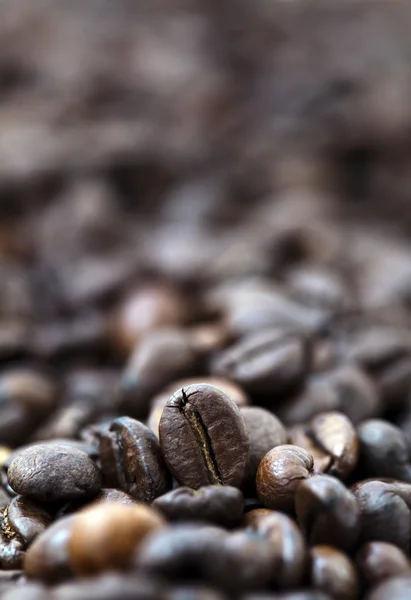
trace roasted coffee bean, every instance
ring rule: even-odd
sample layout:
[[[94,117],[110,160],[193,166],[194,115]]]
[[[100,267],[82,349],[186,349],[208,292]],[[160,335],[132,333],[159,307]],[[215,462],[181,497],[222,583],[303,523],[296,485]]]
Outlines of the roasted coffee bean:
[[[384,542],[374,541],[366,544],[356,553],[356,563],[364,583],[368,586],[374,586],[382,580],[403,575],[411,575],[411,564],[407,556],[397,547],[391,544]]]
[[[141,418],[147,415],[151,398],[172,381],[180,377],[191,375],[199,365],[203,356],[202,351],[198,349],[190,333],[181,329],[163,329],[147,334],[141,341],[131,356],[123,374],[120,386],[120,405],[122,410],[130,411],[127,413],[137,418]]]
[[[52,583],[64,580],[70,578],[73,574],[70,564],[68,550],[68,541],[70,537],[75,516],[71,515],[55,522],[37,537],[26,553],[24,559],[24,571],[29,578],[41,580],[48,583]]]
[[[141,572],[147,574],[151,577],[157,577],[172,581],[202,581],[218,587],[230,578],[234,577],[234,573],[225,572],[226,564],[225,542],[229,534],[220,528],[210,526],[174,525],[165,528],[148,536],[136,551],[134,559],[134,563]]]
[[[299,524],[311,544],[327,544],[335,546],[347,551],[351,550],[355,545],[360,532],[360,510],[356,499],[341,482],[333,477],[324,475],[316,475],[300,483],[296,492],[295,499],[295,510]]]
[[[163,599],[163,588],[160,582],[152,581],[131,575],[110,573],[100,575],[77,581],[62,584],[53,588],[52,600],[97,600],[116,600],[120,598],[123,600],[154,600]]]
[[[256,479],[256,484],[258,496],[260,500],[266,507],[274,509],[289,511],[293,511],[295,495],[298,487],[302,481],[313,475],[313,458],[309,452],[297,446],[289,445],[282,445],[274,448],[267,453],[262,460],[259,466]]]
[[[310,557],[311,561],[310,570],[310,577],[313,587],[322,591],[329,595],[336,600],[355,600],[358,596],[359,591],[358,576],[354,565],[347,555],[340,551],[330,546],[314,546],[310,551]]]
[[[244,419],[250,442],[250,471],[249,476],[250,482],[254,482],[260,462],[267,452],[276,446],[282,445],[287,443],[287,434],[286,430],[280,421],[271,413],[263,408],[257,406],[241,407],[241,413]]]
[[[147,421],[147,424],[154,433],[159,437],[159,424],[163,410],[169,399],[177,390],[196,384],[205,384],[214,386],[226,393],[235,403],[239,407],[247,406],[249,403],[249,398],[244,390],[234,383],[226,379],[215,377],[204,376],[199,378],[188,378],[177,381],[171,384],[162,392],[153,398],[151,402],[151,406]]]
[[[168,283],[158,282],[149,282],[129,291],[121,300],[114,312],[111,326],[113,341],[120,354],[128,356],[135,346],[147,332],[164,326],[177,326],[184,323],[186,312],[186,303],[184,298],[176,288]]]
[[[116,489],[104,488],[94,497],[93,501],[101,503],[113,503],[130,504],[134,505],[138,501],[130,495],[122,490]]]
[[[120,417],[112,422],[109,427],[100,437],[100,459],[102,472],[105,484],[110,487],[119,488],[127,492],[139,501],[150,504],[156,498],[171,489],[171,478],[165,465],[158,440],[152,431],[140,422],[128,417]]]
[[[369,376],[364,372],[362,368],[353,364],[339,366],[330,371],[311,376],[308,380],[304,390],[294,398],[287,401],[278,411],[280,418],[287,424],[291,425],[305,422],[323,411],[342,411],[355,425],[367,418],[378,416],[381,412],[382,407],[378,389]]]
[[[26,368],[21,368],[3,372],[0,378],[0,443],[14,446],[27,440],[28,436],[42,420],[56,408],[59,400],[58,389],[52,378],[37,370]]]
[[[142,504],[128,505],[112,503],[94,505],[74,515],[68,546],[69,559],[74,572],[80,575],[87,575],[111,569],[123,569],[130,563],[133,552],[150,532],[163,527],[165,523],[160,513]]]
[[[381,481],[377,480],[367,480],[353,485],[351,489],[356,498],[360,508],[362,528],[360,538],[361,542],[374,541],[384,541],[396,545],[405,552],[409,551],[411,540],[411,524],[410,519],[411,497],[411,485],[403,482],[392,480]]]
[[[300,445],[308,450],[314,458],[314,472],[323,473],[346,479],[357,465],[359,450],[357,434],[350,420],[343,414],[336,412],[330,412],[317,415],[304,427],[291,432],[290,439],[292,443]]]
[[[50,515],[38,505],[21,496],[16,496],[2,512],[0,523],[0,564],[3,569],[12,569],[21,568],[24,553],[36,537],[40,534],[50,525],[52,520]]]
[[[58,500],[71,500],[90,497],[97,494],[101,488],[101,477],[99,469],[86,453],[67,445],[45,445],[38,444],[21,451],[12,461],[7,473],[8,481],[14,491],[40,502],[50,502]]]
[[[286,283],[291,296],[298,301],[307,306],[322,307],[333,312],[336,311],[346,310],[355,306],[355,303],[353,291],[338,271],[328,270],[324,268],[312,266],[304,266],[291,269],[287,274]]]
[[[185,586],[175,587],[164,592],[163,597],[164,600],[226,600],[226,596],[222,592],[204,587],[190,586]]]
[[[267,395],[283,393],[300,385],[304,379],[310,367],[311,355],[308,342],[300,335],[277,329],[252,334],[224,352],[216,359],[212,370],[215,375],[229,378],[245,388],[248,392]]]
[[[360,466],[365,476],[372,477],[389,477],[411,483],[411,449],[401,430],[397,427],[387,421],[375,419],[366,421],[359,426],[357,430],[360,446]]]
[[[267,541],[274,553],[271,560],[272,570],[272,582],[278,587],[285,589],[292,588],[299,585],[303,580],[307,563],[307,548],[302,533],[293,520],[282,513],[265,509],[255,509],[246,514],[243,520],[243,525],[255,531]]]
[[[179,487],[158,498],[154,501],[153,506],[160,510],[165,517],[171,521],[203,521],[213,523],[222,527],[229,528],[233,527],[239,523],[243,514],[244,500],[242,492],[235,487],[214,485],[199,488],[197,491],[187,487]]]
[[[195,489],[208,484],[223,484],[241,488],[245,483],[249,467],[249,441],[243,417],[235,404],[224,392],[210,385],[193,385],[176,392],[169,400],[164,410],[160,423],[160,443],[166,463],[171,473],[181,485],[186,485]]]
[[[395,600],[407,600],[410,598],[411,590],[411,576],[397,576],[399,577],[388,578],[378,585],[368,593],[365,600],[391,600],[395,598]]]

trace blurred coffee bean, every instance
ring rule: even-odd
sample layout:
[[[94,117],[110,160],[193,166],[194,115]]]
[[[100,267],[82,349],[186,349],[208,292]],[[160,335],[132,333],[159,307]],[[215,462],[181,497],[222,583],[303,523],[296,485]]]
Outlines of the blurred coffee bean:
[[[354,565],[347,555],[340,551],[330,546],[314,546],[310,551],[310,557],[311,561],[310,570],[310,577],[313,587],[322,591],[329,595],[336,600],[354,600],[358,598],[359,590],[358,576]]]
[[[402,432],[399,428],[387,421],[375,419],[361,423],[357,430],[360,446],[360,466],[365,476],[372,477],[389,477],[411,483],[411,454],[409,445]]]
[[[383,580],[404,575],[411,575],[411,564],[406,554],[397,547],[391,544],[384,542],[375,541],[367,543],[360,548],[356,555],[356,563],[362,578],[367,586],[371,587],[376,585]]]
[[[165,522],[158,512],[141,504],[130,505],[111,503],[95,505],[80,512],[73,516],[71,534],[68,541],[68,548],[70,563],[75,573],[82,575],[88,575],[108,570],[123,569],[130,563],[133,552],[150,532],[163,527]]]
[[[164,409],[159,425],[160,442],[164,457],[169,470],[179,483],[196,489],[204,485],[215,484],[230,485],[241,488],[245,483],[249,467],[249,441],[244,420],[237,406],[224,392],[210,385],[200,384],[181,389],[170,398]]]
[[[310,367],[311,356],[308,343],[303,336],[285,331],[275,330],[255,333],[250,335],[216,357],[212,369],[215,375],[230,378],[251,393],[270,394],[280,394],[299,386],[303,381]]]
[[[113,573],[108,573],[80,580],[61,584],[53,588],[53,600],[71,600],[74,598],[77,600],[115,600],[120,597],[123,600],[158,600],[158,598],[163,598],[163,589],[161,582],[157,582],[132,575]]]
[[[156,498],[166,493],[171,487],[171,478],[165,465],[160,446],[156,437],[152,431],[140,422],[128,417],[121,417],[114,420],[105,432],[100,436],[100,459],[102,473],[105,485],[110,487],[119,488],[129,493],[138,501],[150,504]]]
[[[286,278],[286,285],[292,297],[303,304],[309,306],[322,307],[331,311],[340,311],[349,309],[355,306],[355,296],[354,292],[337,270],[327,270],[324,268],[308,265],[296,267],[288,271]]]
[[[305,422],[319,413],[327,411],[342,411],[355,425],[367,418],[378,416],[381,411],[381,403],[377,388],[372,381],[361,368],[354,364],[338,366],[331,371],[312,376],[308,380],[305,389],[294,398],[289,400],[278,409],[278,414],[285,423],[291,425]]]
[[[128,411],[130,415],[139,418],[146,416],[151,398],[172,381],[180,377],[192,374],[201,362],[203,356],[194,343],[189,331],[177,329],[164,329],[146,334],[133,352],[124,371],[120,386],[120,404],[122,409]]]
[[[59,400],[59,394],[58,389],[53,379],[45,373],[34,369],[26,368],[18,368],[5,371],[0,375],[0,443],[7,445],[17,445],[27,440],[27,437],[35,427],[57,407]]]
[[[245,595],[241,597],[241,600],[331,600],[331,596],[322,592],[313,590],[303,590],[301,591],[281,593],[254,593]]]
[[[115,398],[116,388],[118,384],[118,375],[115,369],[78,368],[69,371],[66,375],[64,382],[62,402],[57,411],[49,418],[43,424],[33,435],[33,439],[40,441],[56,438],[77,438],[84,427],[94,422],[106,413],[111,414],[116,411]]]
[[[151,577],[173,581],[200,581],[219,586],[235,576],[233,572],[224,572],[226,565],[226,554],[223,546],[229,534],[222,529],[210,526],[180,525],[174,525],[165,528],[148,536],[136,551],[134,558],[134,563],[138,570]]]
[[[411,536],[410,510],[411,504],[411,485],[403,482],[392,480],[366,480],[352,485],[352,492],[355,496],[360,507],[362,528],[360,538],[362,543],[370,541],[384,541],[396,545],[405,552],[409,551]]]
[[[306,544],[301,531],[293,520],[281,512],[271,511],[264,509],[254,509],[246,514],[243,520],[243,525],[253,530],[263,537],[269,544],[274,554],[271,560],[272,570],[272,584],[283,589],[291,589],[301,584],[304,578],[307,564],[307,553]]]
[[[186,585],[186,586],[181,585],[181,586],[171,588],[164,592],[163,596],[164,600],[226,600],[226,596],[222,592],[201,586]]]
[[[355,545],[359,535],[361,526],[360,517],[360,511],[356,499],[341,482],[333,477],[325,475],[316,475],[302,482],[298,488],[295,497],[295,510],[299,524],[310,544],[329,544],[340,548],[349,552]]]
[[[37,579],[49,583],[55,583],[70,578],[73,574],[69,561],[68,548],[68,541],[70,537],[75,516],[71,515],[55,522],[37,537],[26,553],[24,559],[24,570],[26,575],[31,579]]]
[[[408,600],[411,593],[411,577],[407,576],[400,576],[396,577],[388,578],[371,590],[366,596],[366,600],[389,600],[394,598],[397,600]]]
[[[145,333],[161,327],[182,325],[186,321],[187,307],[185,299],[177,289],[168,283],[159,281],[148,282],[128,291],[115,310],[111,325],[113,342],[120,355],[128,356]]]
[[[298,487],[302,481],[312,476],[313,472],[313,458],[309,452],[297,446],[289,445],[282,445],[274,448],[267,453],[260,463],[257,474],[256,481],[257,493],[259,498],[264,505],[269,508],[290,511],[294,511],[294,501],[296,492]]]
[[[330,411],[316,415],[305,427],[296,428],[290,432],[290,441],[307,449],[312,455],[314,459],[314,472],[323,473],[346,479],[357,465],[359,450],[358,438],[355,429],[349,419],[342,413]]]
[[[37,536],[45,530],[51,523],[51,516],[39,506],[21,496],[18,496],[12,500],[8,506],[3,509],[0,522],[1,535],[0,544],[0,564],[3,569],[14,569],[21,568],[24,552]]]
[[[282,445],[287,443],[287,431],[277,417],[263,408],[257,406],[241,407],[241,413],[244,419],[250,442],[250,460],[249,485],[252,489],[255,483],[255,479],[259,465],[266,453],[276,446]]]
[[[225,528],[232,528],[240,522],[243,512],[244,504],[244,500],[242,492],[236,488],[229,486],[213,486],[200,487],[197,491],[187,487],[179,487],[158,498],[153,502],[153,506],[159,510],[170,521],[203,521],[212,523]]]
[[[85,452],[67,445],[45,445],[38,444],[30,447],[18,453],[9,466],[7,474],[9,484],[12,488],[16,492],[40,502],[51,502],[57,500],[71,500],[82,498],[91,497],[99,492],[101,488],[101,476],[98,468]]]
[[[110,503],[112,502],[124,504],[136,504],[136,500],[129,494],[123,491],[123,490],[107,488],[103,488],[96,496],[93,500],[94,502],[105,503]]]

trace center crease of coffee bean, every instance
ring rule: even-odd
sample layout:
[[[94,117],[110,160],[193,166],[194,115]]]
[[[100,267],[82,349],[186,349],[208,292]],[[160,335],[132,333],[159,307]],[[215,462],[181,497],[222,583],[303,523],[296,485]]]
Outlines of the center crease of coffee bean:
[[[182,396],[183,398],[180,404],[180,412],[187,420],[199,445],[200,451],[207,469],[208,474],[211,479],[210,483],[223,485],[222,478],[207,429],[198,410],[196,410],[189,402],[189,398],[183,389],[182,391]]]

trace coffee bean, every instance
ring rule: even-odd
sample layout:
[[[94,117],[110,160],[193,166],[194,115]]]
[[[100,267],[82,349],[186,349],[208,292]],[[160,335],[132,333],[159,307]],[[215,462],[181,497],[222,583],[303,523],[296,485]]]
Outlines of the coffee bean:
[[[112,422],[108,429],[100,436],[100,458],[103,477],[106,485],[112,487],[119,488],[131,494],[136,500],[150,504],[155,498],[167,492],[171,487],[171,478],[166,468],[159,444],[156,437],[151,430],[140,422],[128,417],[120,417]]]
[[[405,552],[409,550],[411,539],[410,509],[411,505],[411,485],[403,482],[392,480],[381,481],[377,480],[366,480],[354,484],[351,489],[356,498],[360,508],[361,514],[362,529],[360,537],[361,542],[374,541],[384,541],[396,545]]]
[[[241,600],[331,600],[331,597],[329,595],[319,591],[310,591],[302,591],[283,593],[279,594],[273,593],[258,593],[248,594],[241,597]]]
[[[362,577],[367,586],[374,586],[383,580],[404,575],[411,575],[411,565],[407,556],[397,547],[391,544],[384,542],[375,541],[367,543],[359,549],[356,555],[356,563]]]
[[[313,475],[313,458],[309,452],[297,446],[289,445],[282,445],[274,448],[265,455],[259,466],[256,479],[256,483],[258,496],[265,507],[288,511],[293,511],[295,494],[300,483]]]
[[[343,414],[336,412],[330,412],[317,415],[303,428],[304,435],[291,434],[290,438],[293,443],[299,444],[311,452],[314,458],[314,472],[319,473],[324,473],[336,476],[342,479],[346,479],[356,466],[358,460],[359,448],[357,434],[350,420]]]
[[[365,476],[372,477],[389,477],[411,483],[411,453],[409,445],[400,429],[388,422],[383,420],[376,419],[363,422],[358,428],[357,431],[360,444],[360,465]]]
[[[126,356],[132,351],[134,347],[148,331],[164,326],[176,326],[183,323],[186,311],[186,303],[180,292],[172,285],[165,283],[152,281],[129,291],[122,299],[114,311],[111,327],[113,340],[119,353]]]
[[[281,422],[270,412],[260,407],[254,406],[240,408],[241,412],[244,419],[250,442],[250,473],[249,477],[250,483],[254,482],[260,462],[267,452],[276,446],[286,444],[287,440],[287,433]]]
[[[75,516],[71,515],[55,522],[37,537],[26,553],[24,559],[24,571],[29,578],[41,580],[47,583],[52,583],[64,580],[70,578],[73,574],[69,561],[68,548],[68,541],[70,537]]]
[[[204,587],[190,586],[178,586],[180,587],[175,587],[165,592],[163,596],[164,600],[226,600],[226,596],[219,592],[215,590]]]
[[[160,443],[166,463],[171,473],[181,485],[186,485],[195,489],[208,484],[223,484],[241,488],[244,484],[248,473],[249,463],[249,442],[243,417],[234,402],[222,391],[209,385],[194,385],[182,389],[171,397],[164,409],[160,424]]]
[[[225,542],[229,534],[220,528],[210,526],[174,525],[165,528],[148,536],[135,553],[134,563],[141,572],[153,577],[163,578],[170,581],[200,581],[219,587],[236,575],[226,570],[226,553],[224,549]]]
[[[300,584],[304,579],[307,562],[307,548],[302,533],[293,520],[282,513],[265,509],[255,509],[246,514],[243,521],[243,525],[255,531],[267,541],[274,554],[271,559],[272,571],[272,582],[278,587],[285,589],[290,589]]]
[[[86,453],[69,446],[61,445],[42,445],[38,444],[20,452],[11,463],[7,474],[9,483],[15,492],[41,502],[49,502],[59,500],[68,500],[91,497],[99,492],[101,488],[101,478],[100,473],[94,462],[90,459]]]
[[[121,490],[117,489],[104,488],[95,496],[94,500],[95,502],[104,503],[111,503],[132,504],[132,505],[136,504],[136,499],[129,494]]]
[[[77,581],[62,584],[53,588],[53,595],[52,600],[88,600],[116,600],[120,598],[123,600],[154,600],[163,599],[163,589],[161,583],[152,581],[131,575],[113,573],[111,574],[104,574]]]
[[[252,334],[224,352],[217,358],[213,366],[213,374],[229,378],[245,388],[249,393],[272,394],[283,393],[300,385],[306,376],[310,363],[310,353],[307,341],[301,335],[279,330],[273,330]]]
[[[201,487],[197,491],[187,487],[179,487],[158,498],[154,501],[153,506],[160,510],[167,519],[171,521],[203,521],[213,523],[222,527],[229,528],[233,527],[239,523],[243,514],[244,502],[243,494],[236,488],[229,486],[214,486]]]
[[[295,510],[299,524],[311,544],[327,544],[335,546],[347,551],[351,550],[355,545],[360,532],[360,511],[356,499],[341,482],[333,477],[324,475],[315,475],[309,479],[302,481],[295,494]]]
[[[381,402],[377,387],[369,376],[358,366],[351,364],[349,365],[341,365],[330,371],[316,375],[310,377],[304,390],[294,398],[286,402],[284,406],[279,408],[278,414],[286,423],[291,425],[307,421],[321,412],[330,411],[342,411],[355,424],[367,418],[378,416],[381,411]]]
[[[366,597],[366,600],[390,600],[394,598],[397,600],[408,600],[411,593],[411,577],[407,576],[400,576],[396,577],[390,578],[377,585]]]
[[[354,296],[350,288],[337,271],[322,269],[319,267],[305,267],[296,267],[288,272],[286,283],[293,298],[308,306],[323,307],[332,311],[338,311],[351,308],[355,305]]]
[[[190,375],[198,366],[202,358],[202,352],[197,349],[191,336],[183,329],[165,329],[152,332],[144,337],[131,356],[123,374],[120,387],[120,403],[122,410],[127,410],[128,414],[137,418],[145,417],[148,411],[150,399],[168,384],[180,377]]]
[[[71,533],[68,542],[68,550],[70,563],[75,573],[82,575],[87,575],[113,569],[123,569],[129,564],[133,552],[151,531],[163,527],[164,521],[160,514],[154,510],[141,504],[137,504],[133,506],[114,503],[106,503],[93,506],[77,513],[73,518]]]
[[[359,589],[357,572],[354,565],[350,559],[341,551],[329,546],[314,546],[310,551],[311,564],[310,569],[310,576],[313,587],[326,593],[336,600],[354,600],[358,597]]]

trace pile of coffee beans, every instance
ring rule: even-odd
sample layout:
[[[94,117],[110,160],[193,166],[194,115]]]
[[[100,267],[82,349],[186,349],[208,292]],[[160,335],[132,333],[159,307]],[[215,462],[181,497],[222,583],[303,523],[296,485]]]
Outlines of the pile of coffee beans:
[[[3,0],[0,21],[0,600],[407,600],[411,599],[411,202],[409,179],[411,148],[411,6],[408,0],[259,0],[246,2],[190,0],[82,0]]]

